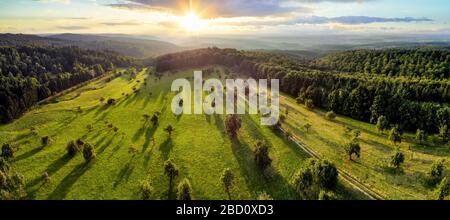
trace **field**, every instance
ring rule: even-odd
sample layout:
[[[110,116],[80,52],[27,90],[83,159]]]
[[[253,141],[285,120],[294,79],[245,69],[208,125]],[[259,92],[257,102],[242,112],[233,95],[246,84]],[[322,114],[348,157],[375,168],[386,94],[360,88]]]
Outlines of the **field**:
[[[292,97],[284,96],[281,101],[282,111],[288,108],[288,115],[282,127],[319,155],[332,161],[339,167],[350,173],[360,181],[387,199],[435,199],[434,188],[427,181],[427,174],[433,162],[445,158],[448,166],[449,147],[441,145],[435,145],[431,143],[420,144],[415,141],[413,134],[404,134],[401,144],[394,145],[388,138],[387,130],[383,133],[378,132],[376,126],[344,117],[337,117],[334,121],[327,120],[325,116],[326,112],[322,110],[309,110],[303,105],[299,105]],[[347,131],[347,127],[352,129],[361,131],[360,141],[361,145],[361,158],[353,162],[349,160],[344,147],[351,139],[351,134]],[[405,163],[399,171],[389,166],[390,158],[398,148],[406,154]],[[304,128],[305,124],[313,125],[308,131]]]
[[[43,105],[32,110],[15,122],[0,127],[0,138],[3,142],[12,144],[17,150],[14,161],[14,167],[25,176],[28,199],[49,199],[53,200],[66,199],[140,199],[140,186],[142,181],[151,181],[153,188],[152,199],[175,199],[175,193],[168,194],[168,178],[164,174],[164,162],[171,158],[181,171],[177,181],[187,177],[192,185],[194,199],[227,199],[220,178],[224,168],[231,168],[236,177],[235,185],[231,192],[231,199],[256,199],[261,192],[266,192],[275,199],[300,199],[289,184],[292,175],[309,156],[282,135],[265,127],[260,127],[257,116],[242,116],[243,126],[236,141],[232,141],[224,131],[223,116],[188,115],[176,116],[170,111],[170,103],[175,93],[169,91],[171,83],[176,78],[193,76],[192,70],[174,74],[167,74],[158,80],[145,69],[134,80],[125,74],[110,81],[106,78],[100,79],[59,97],[51,104]],[[253,158],[253,150],[256,143],[261,140],[267,141],[271,147],[270,153],[273,160],[273,170],[270,180],[263,176],[256,168]],[[67,157],[66,145],[70,140],[82,139],[94,147],[97,157],[92,164],[86,165],[81,153],[74,158]],[[337,189],[341,199],[364,198],[360,193],[341,183]],[[158,126],[154,126],[144,120],[143,114],[151,115],[155,112],[161,112]],[[106,99],[113,98],[118,101],[111,107],[100,101],[102,97]],[[40,139],[44,136],[49,136],[51,140],[50,145],[43,147]],[[164,130],[169,124],[176,128],[171,138]],[[49,183],[44,184],[42,176],[47,172],[50,178]],[[130,152],[130,148],[137,149],[137,153]],[[117,133],[108,124],[118,128]],[[133,88],[138,89],[137,93],[133,92]]]

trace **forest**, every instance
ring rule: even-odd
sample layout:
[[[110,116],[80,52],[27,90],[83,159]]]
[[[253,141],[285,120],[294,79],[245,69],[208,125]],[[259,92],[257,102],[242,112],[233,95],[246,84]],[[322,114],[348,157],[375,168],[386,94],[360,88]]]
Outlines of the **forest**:
[[[383,124],[382,130],[397,127],[400,132],[407,131],[423,131],[429,134],[439,134],[443,140],[447,140],[450,123],[450,109],[447,104],[450,99],[449,82],[450,51],[442,49],[397,49],[375,50],[360,50],[337,53],[310,61],[295,60],[282,55],[275,55],[270,53],[241,51],[232,49],[207,48],[165,55],[157,58],[156,63],[158,72],[211,65],[223,65],[231,68],[234,72],[258,79],[264,78],[269,79],[276,78],[281,80],[281,91],[297,98],[298,103],[311,103],[315,106],[362,121]]]
[[[22,114],[39,101],[74,86],[92,79],[116,68],[125,67],[136,65],[136,61],[109,51],[102,52],[83,49],[76,47],[30,46],[4,46],[0,48],[0,121],[4,123],[20,117]]]

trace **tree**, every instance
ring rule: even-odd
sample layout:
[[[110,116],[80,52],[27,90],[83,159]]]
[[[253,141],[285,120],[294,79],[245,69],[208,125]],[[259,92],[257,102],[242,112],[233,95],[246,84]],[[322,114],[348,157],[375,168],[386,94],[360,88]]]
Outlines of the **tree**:
[[[420,143],[422,143],[425,139],[425,132],[423,130],[417,129],[415,139],[416,137],[416,140]]]
[[[321,188],[329,190],[334,190],[336,187],[338,179],[338,172],[336,166],[332,163],[327,160],[319,160],[314,163],[313,175],[315,176],[317,182]]]
[[[154,113],[150,120],[151,120],[151,121],[153,125],[154,128],[158,123],[159,119],[159,115],[156,113]]]
[[[96,155],[94,149],[90,144],[86,143],[84,146],[83,151],[83,156],[86,162],[86,163],[90,163],[94,158],[95,160]]]
[[[259,194],[257,200],[262,201],[269,201],[274,199],[270,196],[270,195],[265,192],[263,192]]]
[[[397,143],[401,143],[401,136],[400,132],[399,132],[397,127],[393,127],[390,132],[389,135],[389,140],[395,144],[393,145],[397,145]]]
[[[167,177],[168,175],[169,181],[169,195],[170,195],[173,184],[173,180],[179,175],[179,171],[175,164],[170,160],[167,160],[164,165],[164,172]]]
[[[70,157],[74,157],[79,151],[80,149],[77,144],[73,141],[70,141],[67,145],[66,150],[67,148],[67,152]]]
[[[448,182],[447,177],[446,177],[442,179],[436,190],[437,200],[444,200],[450,193],[450,184]]]
[[[402,152],[398,151],[393,155],[392,154],[391,159],[390,164],[396,168],[400,168],[401,164],[404,163],[405,159],[405,155]]]
[[[431,179],[432,178],[434,180],[438,180],[438,179],[442,178],[443,173],[445,168],[444,161],[443,159],[439,160],[438,160],[433,163],[428,173]]]
[[[358,158],[360,158],[360,154],[361,148],[358,140],[356,138],[348,143],[346,147],[346,151],[350,161],[354,160],[353,159],[353,155],[354,155]]]
[[[439,131],[439,135],[442,141],[445,143],[448,141],[448,126],[446,125],[442,125],[441,127],[440,125]]]
[[[41,142],[42,146],[48,146],[50,142],[50,140],[49,136],[45,136],[41,138]]]
[[[168,133],[169,137],[170,139],[172,134],[173,133],[174,129],[171,125],[168,125],[164,130]]]
[[[233,185],[234,181],[234,175],[231,169],[229,168],[228,168],[224,170],[222,174],[221,179],[224,189],[227,194],[229,199],[231,200],[231,195],[230,191]]]
[[[14,156],[14,150],[10,145],[10,144],[5,143],[7,144],[3,144],[2,149],[2,155],[0,155],[6,159],[13,158]]]
[[[269,155],[269,148],[266,144],[262,142],[258,142],[254,151],[254,159],[256,163],[256,164],[261,170],[265,170],[267,167],[271,165],[272,160]]]
[[[191,191],[192,191],[191,188],[192,188],[190,183],[188,179],[185,178],[184,180],[179,183],[178,188],[177,199],[180,200],[186,200],[184,201],[192,200]]]
[[[321,190],[318,197],[318,200],[324,201],[331,200],[337,200],[337,197],[335,193],[329,191]]]
[[[305,102],[305,104],[306,108],[310,110],[314,109],[315,105],[314,107],[314,101],[311,99],[307,99]]]
[[[307,197],[310,192],[310,187],[313,185],[314,181],[313,175],[311,169],[308,167],[304,167],[297,171],[294,175],[291,183],[296,191],[296,192],[305,197]]]
[[[143,181],[141,184],[140,188],[141,194],[143,200],[149,200],[151,199],[152,191],[153,193],[153,188],[150,182],[148,181]]]
[[[326,119],[329,120],[335,120],[336,116],[337,115],[333,112],[335,111],[330,111],[326,113]]]
[[[225,121],[226,129],[227,132],[231,138],[235,139],[239,130],[241,127],[241,119],[235,114],[231,114],[233,115],[228,115]]]
[[[377,121],[376,127],[379,132],[381,133],[385,132],[383,131],[389,128],[389,123],[386,117],[384,116],[380,116]]]
[[[308,123],[304,125],[305,130],[308,132],[309,130],[312,126],[312,125]]]

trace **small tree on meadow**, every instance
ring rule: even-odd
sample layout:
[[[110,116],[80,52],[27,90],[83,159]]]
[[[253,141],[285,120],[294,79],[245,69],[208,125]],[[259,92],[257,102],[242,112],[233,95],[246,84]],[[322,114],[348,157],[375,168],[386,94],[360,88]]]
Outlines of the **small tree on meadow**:
[[[304,125],[305,130],[308,132],[309,132],[309,130],[312,126],[312,125],[308,123]]]
[[[230,192],[234,182],[234,175],[231,169],[229,168],[228,168],[224,170],[222,174],[221,179],[224,189],[227,194],[229,199],[231,200],[231,194]]]
[[[422,143],[425,139],[425,132],[423,130],[417,129],[415,139],[416,137],[416,140],[420,143]]]
[[[172,134],[173,133],[174,129],[171,125],[168,125],[164,130],[168,133],[169,137],[170,139]]]
[[[140,186],[141,195],[143,200],[149,200],[151,199],[152,191],[153,193],[153,188],[150,182],[148,181],[143,181]]]
[[[429,177],[433,179],[434,180],[439,180],[443,175],[445,169],[444,160],[441,159],[434,162],[430,168],[429,172],[428,173]]]
[[[178,200],[182,200],[187,201],[192,200],[192,196],[191,194],[192,188],[190,183],[188,179],[185,179],[179,183],[178,188],[177,198]]]
[[[337,197],[335,193],[333,192],[322,190],[321,190],[318,197],[318,200],[324,201],[331,200],[337,200]]]
[[[179,175],[179,171],[175,164],[170,160],[169,160],[165,162],[164,167],[164,172],[167,177],[168,175],[169,181],[169,196],[173,185],[173,180]]]
[[[310,110],[314,109],[315,105],[314,107],[314,103],[313,100],[309,99],[308,98],[305,102],[305,104],[306,108]]]
[[[346,147],[346,151],[348,156],[351,161],[353,160],[353,156],[357,156],[355,157],[360,158],[360,153],[361,149],[359,141],[356,138],[348,143]]]
[[[440,125],[439,132],[439,136],[444,143],[447,143],[448,139],[448,126],[446,125],[442,125],[441,127]]]
[[[83,151],[83,156],[86,162],[86,163],[90,163],[94,158],[95,160],[96,155],[94,149],[91,145],[86,143],[84,146]]]
[[[231,114],[233,115],[228,115],[225,121],[226,129],[227,132],[232,139],[236,138],[239,130],[241,127],[241,119],[235,114]]]
[[[155,126],[158,124],[159,118],[159,117],[157,113],[154,113],[150,120],[151,120],[151,121],[154,127]]]
[[[257,200],[262,201],[270,201],[274,199],[268,194],[269,193],[264,192],[263,192],[259,194]]]
[[[74,157],[79,151],[80,149],[77,144],[73,141],[70,141],[67,145],[66,150],[67,148],[67,152],[70,157]]]
[[[336,114],[332,111],[328,112],[327,112],[325,116],[327,120],[331,120],[329,121],[334,120],[336,119]]]
[[[42,146],[48,146],[50,144],[50,140],[49,136],[45,136],[41,138],[41,142]]]
[[[393,145],[398,145],[396,144],[401,143],[401,135],[397,127],[393,127],[395,128],[392,128],[389,134],[389,140],[395,144]]]
[[[2,155],[0,155],[6,159],[13,158],[14,156],[14,150],[10,145],[10,144],[5,143],[4,145],[3,143],[2,150]]]
[[[391,166],[392,166],[398,169],[399,167],[400,169],[401,164],[403,164],[405,160],[405,156],[402,152],[398,151],[392,156],[391,155],[391,160],[390,162]]]
[[[256,164],[261,170],[265,170],[267,167],[271,165],[272,160],[269,155],[269,148],[266,144],[262,142],[258,142],[255,149],[254,154],[254,159],[256,163]]]
[[[389,123],[386,117],[384,116],[380,116],[377,121],[376,127],[379,132],[382,133],[387,129],[388,129],[389,125]]]

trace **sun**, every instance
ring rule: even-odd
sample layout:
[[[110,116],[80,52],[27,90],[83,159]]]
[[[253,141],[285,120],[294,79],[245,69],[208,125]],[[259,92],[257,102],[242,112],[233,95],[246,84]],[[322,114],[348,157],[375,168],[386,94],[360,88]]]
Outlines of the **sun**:
[[[204,30],[207,26],[207,22],[199,17],[195,12],[190,12],[185,15],[186,16],[180,17],[179,23],[182,28],[189,32],[198,32]]]

